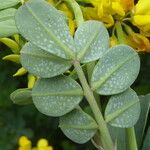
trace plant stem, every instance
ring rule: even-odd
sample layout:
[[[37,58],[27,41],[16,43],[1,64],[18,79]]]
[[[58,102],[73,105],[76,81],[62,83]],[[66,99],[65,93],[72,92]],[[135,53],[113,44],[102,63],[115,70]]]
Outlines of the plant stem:
[[[137,145],[135,133],[134,127],[130,128],[127,128],[126,131],[128,139],[129,149],[132,150],[138,150]]]
[[[88,79],[88,83],[90,83],[91,77],[93,72],[94,66],[95,68],[96,62],[94,61],[92,62],[90,62],[86,64],[87,73]],[[100,96],[96,93],[94,93],[94,96],[98,105],[101,111],[102,109],[101,110]]]
[[[79,62],[78,61],[74,61],[74,64],[73,62],[76,71],[77,71],[78,76],[84,91],[84,94],[92,110],[95,117],[96,121],[98,125],[98,128],[100,132],[100,136],[102,144],[105,150],[113,150],[113,146],[114,146],[112,141],[111,138],[109,131],[107,127],[107,125],[98,106],[92,91],[86,79],[83,71],[81,67]]]
[[[83,17],[82,12],[79,5],[78,4],[75,0],[63,0],[68,3],[68,4],[72,9],[74,13],[76,22],[78,27],[79,25],[80,27],[80,23],[81,25],[84,21]]]
[[[76,71],[78,75],[78,76],[83,88],[85,96],[92,110],[95,117],[96,121],[98,125],[98,128],[100,132],[100,139],[105,150],[113,150],[113,143],[111,139],[111,137],[108,130],[107,125],[98,106],[93,93],[85,77],[84,73],[80,64],[78,61],[74,61],[74,64],[73,62]],[[75,0],[63,0],[66,1],[68,3],[73,10],[75,17],[76,22],[78,27],[84,22],[83,15],[79,5],[78,4]],[[91,75],[90,73],[89,78]]]
[[[116,30],[119,43],[122,44],[125,42],[125,39],[123,31],[122,26],[120,22],[117,22],[116,25]]]

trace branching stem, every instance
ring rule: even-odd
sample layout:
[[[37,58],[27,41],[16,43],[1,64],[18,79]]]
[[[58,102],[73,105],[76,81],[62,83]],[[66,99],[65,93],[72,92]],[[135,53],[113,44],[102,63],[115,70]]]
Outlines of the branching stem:
[[[92,91],[87,81],[81,66],[80,67],[80,63],[78,61],[74,61],[74,65],[75,69],[76,70],[80,81],[83,88],[84,94],[90,106],[95,117],[96,121],[98,125],[98,128],[100,132],[100,136],[101,138],[100,137],[103,146],[105,150],[113,150],[113,142],[112,142],[110,134],[108,130],[107,125],[98,106]]]

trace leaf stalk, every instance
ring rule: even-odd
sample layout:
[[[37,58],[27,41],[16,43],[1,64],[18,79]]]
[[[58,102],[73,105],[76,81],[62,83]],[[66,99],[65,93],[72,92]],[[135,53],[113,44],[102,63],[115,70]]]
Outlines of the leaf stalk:
[[[88,84],[88,83],[85,76],[81,66],[80,67],[80,63],[78,61],[74,61],[74,64],[73,62],[76,71],[77,71],[78,76],[80,81],[83,88],[84,94],[91,108],[96,120],[100,134],[100,138],[103,146],[105,150],[113,150],[114,145],[113,144],[109,131],[107,127],[107,125],[99,108],[96,101],[94,96],[93,93],[93,92]]]

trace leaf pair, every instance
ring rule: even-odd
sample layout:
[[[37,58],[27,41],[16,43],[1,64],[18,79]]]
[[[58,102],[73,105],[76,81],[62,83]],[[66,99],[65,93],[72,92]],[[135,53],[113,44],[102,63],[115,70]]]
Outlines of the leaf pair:
[[[82,99],[83,95],[83,92],[79,84],[74,80],[69,77],[63,76],[58,76],[58,77],[47,79],[42,79],[38,80],[34,87],[32,91],[28,89],[21,89],[14,91],[11,95],[11,99],[12,99],[14,103],[22,105],[32,103],[32,99],[34,104],[40,112],[44,114],[49,116],[60,117],[60,127],[66,136],[70,138],[72,140],[78,143],[84,143],[91,139],[94,135],[95,134],[97,129],[97,125],[94,119],[90,116],[81,110],[78,105]]]

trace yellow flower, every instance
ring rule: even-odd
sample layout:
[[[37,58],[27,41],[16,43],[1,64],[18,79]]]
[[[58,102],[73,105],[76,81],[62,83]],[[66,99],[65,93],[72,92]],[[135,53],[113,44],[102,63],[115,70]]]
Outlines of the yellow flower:
[[[31,149],[34,150],[53,150],[53,147],[51,146],[49,146],[47,139],[42,138],[42,139],[39,140],[37,144],[37,148]]]
[[[142,32],[150,33],[150,0],[139,0],[135,7],[133,12],[133,16],[132,20],[133,24],[137,26]],[[144,35],[150,36],[150,34],[146,34]]]
[[[100,17],[97,12],[97,8],[89,7],[81,7],[82,9],[83,14],[85,19],[88,20],[96,20],[103,21],[103,23],[107,26],[105,27],[109,27],[113,25],[114,23],[113,17],[110,15],[106,15],[101,18]]]
[[[138,51],[140,52],[144,51],[142,52],[150,52],[150,43],[149,39],[144,36],[143,35],[139,33],[136,33],[131,29],[132,28],[126,25],[124,25],[125,27],[125,29],[128,34],[126,37],[126,44],[130,45],[132,47]]]
[[[25,136],[21,136],[19,139],[19,149],[17,150],[31,150],[32,145],[30,140]]]
[[[134,6],[134,0],[122,0],[120,1],[122,5],[125,12],[132,10]]]
[[[150,52],[150,43],[148,39],[142,35],[138,33],[133,33],[135,34],[129,35],[126,37],[127,44],[134,48],[135,49],[137,49],[137,51],[142,52],[142,51],[145,52]]]
[[[134,4],[133,0],[89,0],[87,1],[93,5],[93,7],[82,7],[83,13],[85,17],[85,19],[90,19],[99,20],[105,23],[106,26],[109,27],[113,25],[114,23],[114,21],[113,16],[116,15],[120,17],[124,17],[126,12],[132,9],[134,5],[132,4]],[[83,0],[84,3],[85,0]]]
[[[136,16],[138,13],[139,15],[146,14],[150,14],[150,1],[148,0],[139,0],[135,7],[135,12]]]
[[[125,15],[125,11],[122,4],[120,0],[116,0],[112,1],[111,7],[112,9],[112,14],[117,14],[121,16],[124,16]]]
[[[51,146],[49,146],[47,139],[41,138],[43,139],[40,139],[37,143],[37,147],[32,148],[31,141],[25,136],[21,136],[19,139],[19,149],[17,150],[53,150],[53,147]]]
[[[37,146],[38,148],[43,147],[47,147],[48,145],[48,141],[45,139],[43,138],[39,140],[37,144]]]

